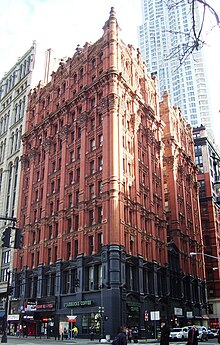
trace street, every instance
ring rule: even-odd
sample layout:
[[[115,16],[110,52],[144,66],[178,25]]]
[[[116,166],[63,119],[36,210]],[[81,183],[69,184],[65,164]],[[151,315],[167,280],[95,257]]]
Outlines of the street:
[[[43,344],[46,342],[50,344],[51,345],[59,344],[66,345],[73,345],[71,344],[78,345],[96,345],[100,344],[98,340],[91,341],[88,339],[80,339],[80,338],[72,340],[56,340],[53,338],[48,339],[44,338],[39,339],[39,338],[35,339],[34,337],[22,338],[15,337],[11,336],[8,336],[7,341],[8,344],[25,345],[30,345]],[[157,341],[150,339],[146,340],[142,339],[138,341],[141,344],[159,344],[159,340]],[[213,338],[215,339],[210,339],[206,342],[204,342],[204,345],[217,345],[218,343],[217,338]],[[170,345],[186,345],[186,341],[182,341],[178,342],[172,341],[174,342],[170,342]],[[203,345],[203,342],[199,342],[199,345]],[[108,343],[106,344],[110,344],[112,343]]]

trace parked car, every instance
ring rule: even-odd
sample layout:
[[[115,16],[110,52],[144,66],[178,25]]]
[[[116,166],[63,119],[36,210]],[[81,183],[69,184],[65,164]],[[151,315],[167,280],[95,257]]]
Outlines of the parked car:
[[[218,337],[218,329],[211,329],[212,334],[213,332],[213,337],[216,338]]]
[[[210,329],[207,330],[208,336],[209,340],[210,338],[214,338],[214,332]]]
[[[198,340],[203,341],[208,341],[208,331],[206,327],[202,326],[196,326],[197,329],[199,334],[198,336]]]
[[[182,327],[176,328],[171,329],[170,334],[170,340],[185,339],[189,338],[188,337],[188,334],[189,328],[187,325],[186,327]]]

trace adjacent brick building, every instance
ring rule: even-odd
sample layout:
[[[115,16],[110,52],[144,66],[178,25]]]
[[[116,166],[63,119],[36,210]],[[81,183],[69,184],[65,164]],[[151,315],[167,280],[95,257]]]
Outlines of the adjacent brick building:
[[[210,327],[219,328],[220,299],[220,262],[218,258],[220,257],[220,152],[212,138],[208,135],[205,127],[201,125],[200,127],[194,128],[193,132],[195,147],[195,158],[199,171],[198,179],[200,184],[200,191],[199,195],[201,214],[202,228],[205,256],[205,266],[207,282],[208,299],[209,305]]]
[[[163,96],[163,102],[160,103],[160,112],[161,118],[165,123],[163,140],[164,146],[164,174],[165,202],[168,225],[167,231],[169,246],[169,261],[171,292],[173,289],[173,302],[174,310],[173,321],[180,323],[183,316],[185,324],[192,323],[193,318],[195,323],[197,319],[203,319],[201,323],[206,324],[208,318],[207,313],[207,304],[203,250],[203,243],[201,227],[199,200],[199,187],[197,179],[197,167],[195,163],[194,144],[191,126],[187,124],[179,108],[170,105],[168,94],[166,92]],[[200,253],[196,261],[194,256],[189,260],[190,253],[196,252]],[[175,307],[179,307],[178,311]]]
[[[139,327],[140,333],[146,335],[146,330],[151,330],[154,324],[150,311],[159,311],[161,320],[172,318],[170,308],[180,308],[179,298],[188,302],[193,292],[198,294],[202,287],[196,283],[193,291],[187,280],[181,296],[173,289],[169,266],[163,174],[163,161],[164,145],[162,139],[164,124],[160,117],[156,85],[156,80],[147,75],[145,66],[141,60],[139,52],[128,46],[120,39],[117,19],[112,8],[102,36],[94,45],[86,43],[83,48],[77,47],[75,55],[62,64],[46,86],[38,85],[31,93],[29,97],[22,163],[19,206],[19,227],[23,230],[24,239],[23,248],[16,253],[14,269],[15,297],[22,296],[21,300],[14,301],[11,305],[15,313],[22,304],[21,322],[27,323],[29,331],[34,333],[42,324],[56,334],[67,326],[68,315],[75,315],[80,336],[88,334],[91,326],[95,327],[97,333],[115,334],[120,324]],[[176,250],[181,252],[180,265],[176,267],[180,276],[183,272],[188,277],[190,273],[190,257],[181,253],[190,246],[183,247],[175,234],[179,229],[170,227],[169,232],[175,240]],[[199,217],[193,213],[195,219],[187,235],[200,242]],[[194,174],[188,195],[197,208],[196,199],[192,194],[196,187],[194,166],[191,162],[188,171]],[[203,285],[203,271],[195,268],[195,276],[200,277]],[[195,298],[195,302],[203,303],[202,294]],[[185,276],[174,283],[183,282]]]

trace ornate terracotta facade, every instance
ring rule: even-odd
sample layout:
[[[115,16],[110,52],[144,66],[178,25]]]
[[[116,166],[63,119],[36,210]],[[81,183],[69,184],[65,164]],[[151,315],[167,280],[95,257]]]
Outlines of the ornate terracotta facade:
[[[160,103],[160,115],[165,124],[163,140],[164,146],[164,178],[165,202],[168,225],[167,231],[169,246],[169,251],[170,283],[174,290],[174,294],[179,301],[179,308],[183,309],[185,316],[190,315],[189,320],[192,316],[195,318],[203,318],[205,323],[207,319],[207,303],[204,264],[203,247],[203,242],[201,226],[199,199],[199,186],[197,178],[198,170],[195,163],[194,144],[191,125],[187,125],[181,113],[180,109],[170,105],[168,94],[166,92],[163,97],[163,102]],[[185,304],[183,308],[181,299],[185,295]],[[189,253],[200,253],[197,258]],[[176,267],[171,264],[176,263]],[[179,282],[176,286],[175,282]]]
[[[120,324],[139,327],[140,334],[150,333],[154,323],[145,316],[158,309],[161,320],[170,317],[170,301],[174,296],[170,293],[168,248],[163,175],[163,148],[162,139],[164,124],[160,116],[156,85],[156,80],[147,75],[145,66],[141,60],[139,52],[131,46],[126,46],[119,36],[119,28],[113,7],[109,19],[105,24],[103,36],[93,45],[86,43],[83,48],[77,47],[75,54],[64,63],[53,73],[51,82],[44,87],[39,84],[31,93],[29,98],[22,164],[19,207],[19,224],[24,236],[23,248],[16,253],[15,266],[15,295],[20,296],[25,304],[36,303],[35,318],[40,321],[45,315],[54,321],[54,334],[61,330],[71,311],[76,315],[80,334],[88,334],[90,326],[95,326],[97,333],[115,334]],[[193,235],[199,220],[196,216],[189,233],[199,240],[199,234]],[[183,268],[187,276],[190,271],[187,264]],[[38,305],[48,305],[43,311],[39,311]],[[196,204],[195,197],[190,193],[190,200]],[[189,169],[194,172],[192,164]],[[175,228],[173,233],[180,230]]]

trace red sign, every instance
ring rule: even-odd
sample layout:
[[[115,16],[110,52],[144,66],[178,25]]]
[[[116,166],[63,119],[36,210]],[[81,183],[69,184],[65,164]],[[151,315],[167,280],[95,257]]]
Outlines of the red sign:
[[[149,312],[145,311],[145,321],[148,321],[148,313]]]
[[[50,303],[52,304],[48,304],[36,305],[36,309],[50,309],[54,308],[54,304]]]
[[[76,321],[77,316],[69,315],[67,315],[67,321],[73,323],[77,322]]]

